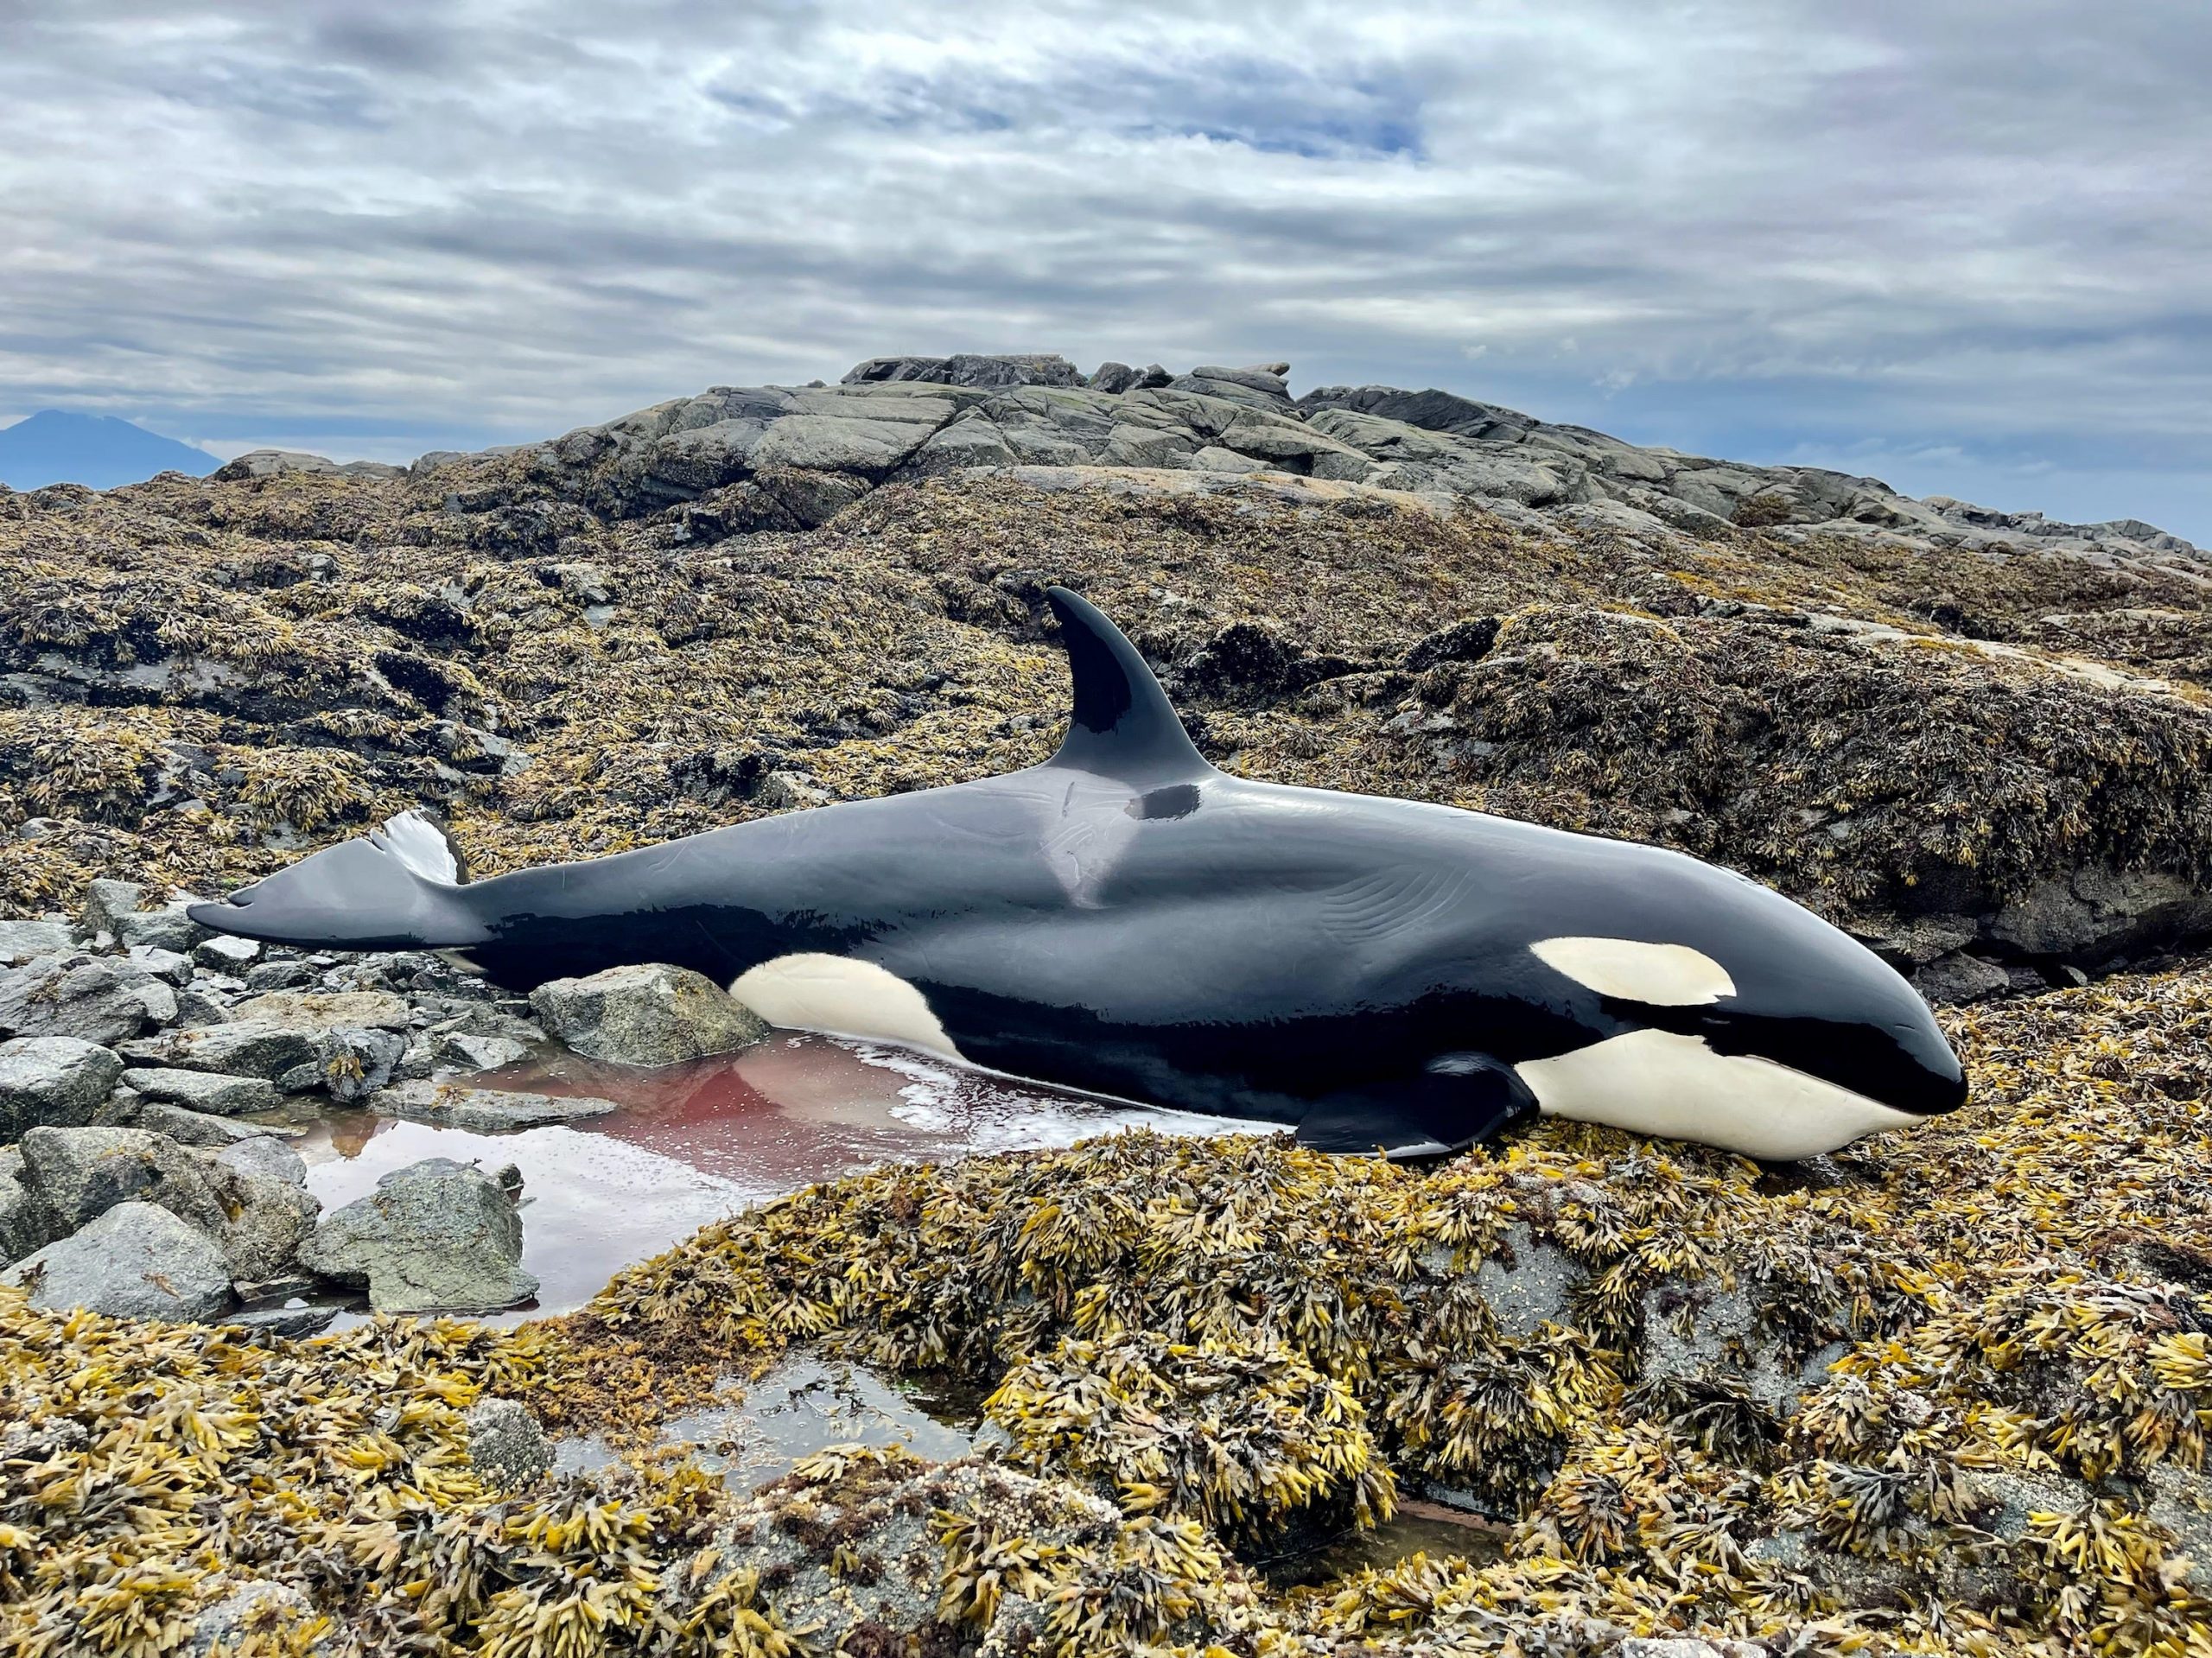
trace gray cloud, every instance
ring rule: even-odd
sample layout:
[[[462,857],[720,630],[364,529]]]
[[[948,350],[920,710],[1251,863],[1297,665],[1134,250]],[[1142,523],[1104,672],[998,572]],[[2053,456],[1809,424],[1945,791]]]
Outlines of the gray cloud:
[[[2145,516],[2212,542],[2212,195],[2202,186],[2212,16],[2196,0],[2146,0],[2088,13],[2064,0],[1816,5],[1809,0],[1553,0],[1547,5],[1062,3],[1034,5],[589,3],[28,5],[0,3],[0,417],[54,403],[132,416],[225,452],[270,440],[377,456],[549,433],[710,383],[812,378],[877,351],[1029,348],[1170,362],[1291,358],[1299,380],[1438,384],[1642,439],[1751,458],[1819,461],[2072,517]]]

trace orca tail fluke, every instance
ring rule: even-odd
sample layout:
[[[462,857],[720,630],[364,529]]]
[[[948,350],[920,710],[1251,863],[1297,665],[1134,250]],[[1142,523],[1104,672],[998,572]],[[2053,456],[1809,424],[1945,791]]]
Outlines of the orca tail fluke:
[[[468,902],[462,862],[442,829],[423,813],[410,810],[388,821],[378,830],[329,848],[218,901],[194,905],[188,911],[193,921],[215,931],[278,944],[353,950],[461,948],[484,941],[490,934]]]

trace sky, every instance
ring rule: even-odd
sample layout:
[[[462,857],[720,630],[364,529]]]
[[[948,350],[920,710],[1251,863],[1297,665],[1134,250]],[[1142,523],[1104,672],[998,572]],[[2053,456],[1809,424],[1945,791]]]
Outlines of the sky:
[[[50,406],[122,416],[226,455],[267,444],[377,460],[545,436],[709,385],[834,380],[862,357],[906,352],[1059,351],[1080,365],[1291,362],[1293,384],[1433,385],[1643,441],[1745,461],[1833,466],[1896,486],[2081,521],[2139,517],[2212,546],[2212,7],[2201,0],[1451,0],[1440,4],[859,0],[458,0],[193,4],[190,0],[0,1],[0,422]]]

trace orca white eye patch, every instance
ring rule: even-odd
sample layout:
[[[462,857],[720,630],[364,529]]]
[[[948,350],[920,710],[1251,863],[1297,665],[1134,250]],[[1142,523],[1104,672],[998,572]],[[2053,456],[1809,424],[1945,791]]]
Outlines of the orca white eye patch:
[[[1726,970],[1713,958],[1689,946],[1604,937],[1571,936],[1537,940],[1529,949],[1548,966],[1602,995],[1656,1006],[1690,1006],[1709,1004],[1735,994],[1735,986]]]

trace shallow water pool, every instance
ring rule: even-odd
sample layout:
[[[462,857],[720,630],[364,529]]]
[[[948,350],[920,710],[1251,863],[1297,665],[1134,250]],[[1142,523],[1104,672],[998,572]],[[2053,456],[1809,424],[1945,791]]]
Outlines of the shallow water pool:
[[[524,1179],[524,1266],[541,1280],[537,1302],[498,1315],[497,1323],[569,1311],[585,1304],[618,1270],[660,1253],[708,1223],[753,1204],[885,1163],[944,1160],[982,1153],[1055,1147],[1140,1125],[1173,1134],[1253,1131],[1262,1125],[1105,1102],[976,1072],[903,1049],[780,1032],[739,1056],[652,1070],[601,1064],[571,1054],[463,1079],[469,1086],[612,1099],[619,1111],[575,1123],[493,1135],[353,1112],[327,1115],[296,1144],[309,1165],[308,1185],[327,1211],[373,1191],[379,1177],[431,1155],[519,1167]]]

